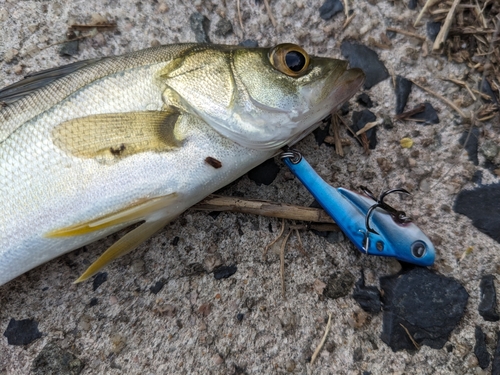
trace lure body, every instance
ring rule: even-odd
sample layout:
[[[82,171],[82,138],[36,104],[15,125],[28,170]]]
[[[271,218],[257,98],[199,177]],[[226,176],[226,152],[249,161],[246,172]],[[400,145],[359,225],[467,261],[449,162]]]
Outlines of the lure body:
[[[371,255],[393,257],[401,261],[423,266],[429,266],[433,264],[435,259],[435,250],[431,241],[413,222],[399,223],[389,214],[379,207],[375,209],[369,219],[374,232],[368,232],[365,219],[370,209],[376,202],[369,197],[343,188],[335,188],[324,181],[302,156],[299,161],[289,157],[284,157],[284,162],[299,179],[336,223],[361,252]]]

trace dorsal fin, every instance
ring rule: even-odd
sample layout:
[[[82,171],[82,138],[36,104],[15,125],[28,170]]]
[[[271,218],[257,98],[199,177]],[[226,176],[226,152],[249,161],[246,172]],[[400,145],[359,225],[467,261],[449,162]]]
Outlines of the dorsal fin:
[[[45,86],[82,68],[93,64],[104,59],[102,58],[98,58],[96,59],[92,59],[76,62],[63,66],[49,69],[27,75],[22,80],[0,90],[0,101],[8,105]]]

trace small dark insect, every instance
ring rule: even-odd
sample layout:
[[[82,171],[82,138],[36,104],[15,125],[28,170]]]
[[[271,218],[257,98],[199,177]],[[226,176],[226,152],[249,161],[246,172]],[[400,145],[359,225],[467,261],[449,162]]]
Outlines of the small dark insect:
[[[120,156],[126,148],[124,144],[122,144],[118,147],[111,147],[110,150],[111,154],[115,156]]]
[[[0,101],[0,108],[2,108],[7,107],[7,103]]]
[[[205,160],[206,163],[210,165],[216,169],[218,169],[222,167],[222,163],[218,160],[212,157],[208,156]]]

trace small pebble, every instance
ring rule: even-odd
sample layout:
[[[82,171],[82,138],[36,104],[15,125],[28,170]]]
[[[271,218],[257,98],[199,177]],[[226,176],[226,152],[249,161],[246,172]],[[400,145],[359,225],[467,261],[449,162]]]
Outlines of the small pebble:
[[[469,137],[469,131],[464,131],[458,142],[463,146],[464,146],[469,156],[469,160],[473,162],[473,164],[477,166],[479,164],[478,155],[478,142],[480,131],[478,127],[473,127],[472,132]]]
[[[228,278],[237,272],[237,267],[236,265],[232,265],[230,266],[225,266],[219,267],[214,270],[214,278],[217,280],[224,279]]]
[[[500,183],[481,186],[473,190],[464,190],[460,191],[455,200],[453,210],[468,217],[472,220],[472,224],[479,230],[494,239],[495,241],[500,242],[500,226],[497,224],[500,223],[500,211],[498,208],[498,202],[500,202]]]
[[[364,128],[365,125],[369,123],[378,120],[374,113],[366,109],[360,112],[354,111],[352,115],[352,124],[351,129],[356,132]],[[375,149],[377,144],[377,138],[376,134],[377,130],[376,126],[363,133],[368,138],[369,144],[369,149]],[[351,132],[347,133],[352,136]]]
[[[36,375],[56,374],[67,375],[78,375],[84,369],[84,363],[72,353],[63,349],[53,341],[44,346],[43,348],[33,361],[31,367],[31,374]]]
[[[208,31],[210,26],[210,22],[208,18],[200,13],[196,12],[190,16],[190,24],[191,28],[195,35],[195,39],[197,43],[211,43],[208,35]]]
[[[94,276],[93,283],[93,291],[96,291],[103,283],[107,281],[107,273],[105,272],[99,272],[98,274]]]
[[[487,350],[486,343],[486,336],[480,327],[476,325],[475,332],[475,340],[476,340],[474,348],[474,353],[478,361],[479,366],[483,369],[486,369],[489,365],[491,361],[491,357]]]
[[[497,156],[498,152],[498,147],[496,143],[494,141],[490,140],[485,140],[481,145],[480,149],[485,158],[489,160],[492,160]]]
[[[215,34],[220,37],[224,37],[233,32],[233,27],[231,23],[228,19],[224,18],[222,18],[217,22],[215,32]]]
[[[161,281],[157,281],[153,286],[152,285],[149,289],[151,293],[156,295],[158,293],[161,291],[165,284],[164,285],[164,281],[160,280]]]
[[[376,314],[380,312],[382,307],[381,300],[381,296],[380,292],[377,287],[373,286],[365,286],[364,274],[363,272],[361,278],[356,282],[354,290],[352,296],[364,311],[372,314]]]
[[[360,44],[352,43],[348,41],[344,41],[341,45],[341,49],[342,55],[348,59],[350,64],[351,68],[357,67],[362,69],[366,75],[366,79],[364,85],[364,89],[369,89],[378,83],[390,77],[386,67],[380,60],[376,52],[365,46]]]
[[[352,290],[355,280],[354,276],[350,272],[346,271],[345,272],[332,274],[327,282],[327,285],[324,291],[325,296],[332,299],[336,299],[347,296]]]
[[[409,95],[410,95],[413,83],[405,78],[401,76],[397,75],[396,78],[395,90],[396,100],[396,115],[403,113],[406,106]]]
[[[429,39],[433,42],[434,42],[436,38],[440,31],[441,27],[441,22],[427,22],[426,27],[427,31],[427,35]]]
[[[271,158],[266,161],[250,171],[247,174],[250,180],[254,181],[258,186],[265,185],[270,185],[274,181],[280,170],[280,167],[275,163],[274,158]]]
[[[367,108],[371,108],[373,107],[373,103],[370,97],[366,93],[362,93],[357,97],[356,101],[363,106]]]
[[[496,276],[489,274],[491,275],[484,275],[481,280],[480,285],[480,294],[481,298],[478,309],[479,313],[486,321],[495,322],[500,320],[500,317],[497,311],[497,302],[495,285],[494,281]]]
[[[7,327],[3,335],[7,338],[8,345],[27,345],[36,340],[42,337],[42,333],[38,329],[38,322],[33,319],[28,319],[18,320],[11,318]]]
[[[320,15],[320,17],[324,20],[330,20],[335,15],[338,13],[343,12],[344,8],[342,1],[338,0],[325,0],[325,1],[321,6],[319,9]]]
[[[491,375],[500,375],[500,330],[497,330],[496,334],[497,338],[496,347],[493,359]]]
[[[413,145],[413,140],[410,138],[403,138],[400,140],[400,144],[402,148],[407,148],[407,149],[412,147]]]
[[[383,320],[383,330],[380,338],[394,351],[405,350],[415,350],[415,345],[409,338],[408,333],[403,327],[404,325],[418,345],[426,345],[435,349],[440,349],[446,344],[451,333],[462,319],[469,296],[464,288],[457,280],[434,273],[427,268],[419,267],[414,267],[397,274],[380,278],[380,285],[383,292],[384,315]]]
[[[426,102],[424,104],[425,107],[423,112],[417,113],[412,116],[411,115],[411,119],[420,120],[425,120],[423,121],[424,122],[420,121],[418,123],[423,125],[438,124],[440,121],[437,113],[433,106],[430,103]]]
[[[248,48],[257,48],[258,46],[258,42],[256,40],[248,39],[243,41],[238,45]]]
[[[214,365],[221,365],[224,361],[224,359],[218,354],[217,354],[212,357],[212,362],[213,360]]]

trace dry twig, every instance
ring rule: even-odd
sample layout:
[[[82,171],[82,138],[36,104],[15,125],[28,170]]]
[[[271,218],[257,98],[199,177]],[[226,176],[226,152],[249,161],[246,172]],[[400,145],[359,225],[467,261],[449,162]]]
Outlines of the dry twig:
[[[449,30],[455,14],[456,9],[461,0],[454,0],[454,1],[449,11],[445,21],[441,29],[436,38],[432,49],[434,52],[440,50],[443,46],[446,39],[448,35]]]
[[[310,364],[313,365],[323,346],[326,341],[327,336],[331,328],[331,325],[332,313],[329,313],[328,315],[329,317],[326,329],[321,341],[314,352],[311,358]]]

